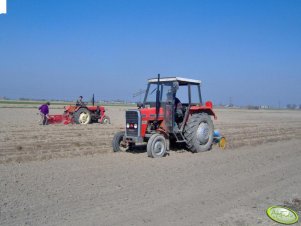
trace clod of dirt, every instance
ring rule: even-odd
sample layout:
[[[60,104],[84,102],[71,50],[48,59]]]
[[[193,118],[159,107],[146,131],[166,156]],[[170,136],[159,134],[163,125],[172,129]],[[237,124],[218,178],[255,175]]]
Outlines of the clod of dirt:
[[[20,145],[19,145],[17,146],[16,147],[17,150],[22,150],[24,148]]]
[[[80,147],[80,143],[77,142],[73,144],[77,147]]]

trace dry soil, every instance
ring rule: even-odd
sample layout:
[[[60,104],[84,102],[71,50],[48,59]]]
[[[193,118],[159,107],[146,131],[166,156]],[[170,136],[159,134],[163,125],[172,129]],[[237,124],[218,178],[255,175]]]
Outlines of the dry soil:
[[[113,135],[123,127],[125,107],[107,107],[107,113],[111,118],[111,125],[90,124],[85,126],[77,125],[56,125],[42,126],[38,125],[39,118],[35,109],[0,108],[0,225],[180,225],[279,225],[266,217],[265,210],[272,205],[286,205],[301,213],[301,111],[289,111],[222,109],[216,110],[219,119],[214,122],[215,126],[228,140],[227,150],[222,150],[215,146],[211,151],[197,154],[193,154],[184,150],[171,150],[169,156],[159,159],[148,158],[144,150],[128,153],[112,153],[111,142]],[[52,113],[59,113],[63,110],[53,110]]]

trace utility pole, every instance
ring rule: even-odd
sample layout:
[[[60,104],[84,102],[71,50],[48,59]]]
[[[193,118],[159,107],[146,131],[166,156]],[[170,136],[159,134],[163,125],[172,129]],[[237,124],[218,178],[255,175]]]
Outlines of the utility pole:
[[[232,107],[233,106],[232,101],[232,97],[229,97],[229,106]]]

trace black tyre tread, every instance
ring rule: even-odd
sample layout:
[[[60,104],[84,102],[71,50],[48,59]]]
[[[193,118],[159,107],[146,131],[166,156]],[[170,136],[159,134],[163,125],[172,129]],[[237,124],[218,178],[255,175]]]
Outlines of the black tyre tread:
[[[122,137],[126,134],[125,133],[124,131],[120,131],[116,133],[113,138],[112,143],[113,151],[116,152],[120,152],[121,150],[119,146],[121,138],[122,139],[124,138]]]
[[[200,113],[198,114],[193,114],[189,119],[186,126],[185,125],[184,137],[185,137],[187,141],[186,143],[186,147],[191,151],[195,153],[210,150],[213,138],[213,134],[214,128],[213,123],[209,115],[205,113]],[[208,142],[204,147],[205,148],[197,147],[195,144],[196,135],[196,131],[200,123],[205,120],[207,120],[207,122],[212,128],[212,132],[211,137],[210,137]],[[209,143],[210,141],[210,144],[207,144]]]

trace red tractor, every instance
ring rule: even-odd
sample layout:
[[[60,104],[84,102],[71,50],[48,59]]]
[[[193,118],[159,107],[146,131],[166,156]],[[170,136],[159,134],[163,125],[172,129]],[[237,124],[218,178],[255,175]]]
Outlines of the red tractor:
[[[143,103],[138,105],[138,109],[132,110],[127,110],[125,114],[126,118],[126,126],[125,131],[121,131],[115,134],[112,143],[114,152],[122,151],[126,151],[136,144],[147,143],[147,153],[149,157],[164,157],[169,149],[170,142],[177,144],[184,143],[189,150],[193,152],[202,152],[210,149],[213,141],[214,126],[210,116],[213,116],[216,120],[216,116],[212,108],[212,102],[208,101],[203,105],[200,86],[201,81],[191,79],[176,77],[171,77],[161,78],[159,74],[157,78],[148,80],[148,84]],[[182,99],[181,102],[178,97]]]
[[[102,106],[96,106],[92,105],[94,106],[69,106],[65,107],[65,112],[70,115],[71,115],[73,119],[76,124],[87,124],[92,123],[99,122],[103,124],[107,124],[110,123],[110,118],[106,115],[105,114],[105,108]]]
[[[71,105],[63,107],[65,110],[63,115],[49,115],[49,118],[48,123],[51,124],[62,123],[67,124],[71,123],[82,124],[87,124],[92,123],[99,122],[103,124],[107,124],[110,123],[110,119],[105,113],[105,108],[102,106],[80,106]]]

